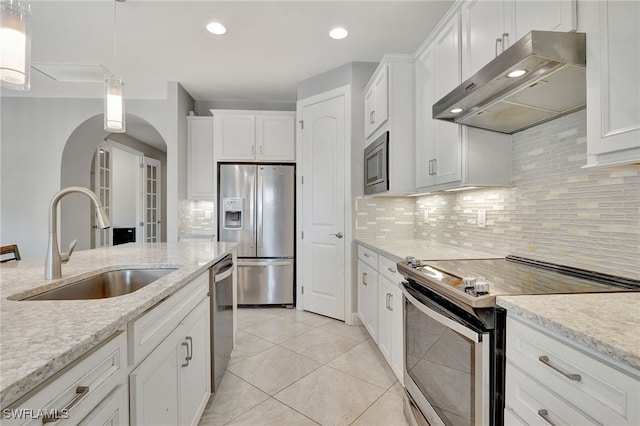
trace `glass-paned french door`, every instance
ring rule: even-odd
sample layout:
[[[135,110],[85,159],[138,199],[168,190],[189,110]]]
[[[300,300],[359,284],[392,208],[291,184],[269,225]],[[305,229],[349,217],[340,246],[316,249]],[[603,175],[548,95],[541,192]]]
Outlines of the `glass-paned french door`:
[[[112,197],[112,152],[111,147],[104,145],[100,145],[96,151],[95,162],[95,180],[94,189],[104,208],[108,216],[111,217]],[[95,209],[93,209],[94,213],[92,224],[95,235],[95,247],[112,246],[112,229],[100,229],[96,224],[95,215]]]
[[[143,160],[143,186],[144,192],[142,196],[143,205],[142,209],[144,221],[140,224],[143,228],[143,242],[157,242],[161,241],[161,187],[161,163],[157,160],[145,157]]]

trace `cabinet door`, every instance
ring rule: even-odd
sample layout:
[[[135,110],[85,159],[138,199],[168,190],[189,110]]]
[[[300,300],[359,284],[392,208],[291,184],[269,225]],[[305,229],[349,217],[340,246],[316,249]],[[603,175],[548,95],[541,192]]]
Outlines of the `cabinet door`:
[[[214,143],[219,148],[219,160],[254,160],[256,156],[255,135],[255,114],[229,113],[216,113],[214,116]]]
[[[190,359],[181,358],[180,371],[180,409],[181,425],[191,425],[196,424],[210,397],[210,383],[211,379],[210,366],[209,319],[209,298],[205,298],[185,319],[181,327],[183,339],[180,343],[181,356],[187,354]]]
[[[374,132],[388,119],[388,66],[384,66],[373,78],[373,82],[370,88],[365,95],[365,137],[369,137]]]
[[[256,125],[257,159],[263,161],[295,161],[295,113],[288,115],[256,115]]]
[[[459,16],[455,16],[441,32],[434,43],[435,53],[436,101],[446,95],[461,82],[461,63],[459,35]],[[461,151],[462,145],[460,125],[437,120],[435,126],[435,161],[434,165],[435,183],[440,184],[461,180]]]
[[[462,29],[462,81],[466,80],[491,61],[502,51],[502,43],[496,40],[501,40],[503,31],[503,2],[497,1],[469,0],[464,4],[461,11]]]
[[[435,102],[435,63],[433,50],[433,46],[431,45],[417,57],[415,64],[416,94],[416,189],[432,186],[434,182],[434,176],[432,170],[433,160],[435,157],[434,147],[435,129],[436,122],[432,119],[432,106]]]
[[[378,309],[378,347],[390,366],[392,363],[392,352],[393,320],[393,308],[390,304],[392,303],[391,298],[392,296],[391,289],[393,285],[388,279],[379,274]]]
[[[640,15],[640,1],[601,1],[599,2],[586,2],[587,38],[587,128],[588,166],[604,165],[640,163],[640,96],[638,88],[640,81],[640,51],[637,46],[640,35],[640,27],[637,20]]]
[[[213,126],[213,117],[188,117],[188,199],[207,199],[211,200],[215,199],[215,176],[214,153]]]
[[[168,337],[131,373],[129,378],[130,390],[130,418],[132,426],[139,425],[165,425],[169,426],[180,424],[179,409],[180,396],[179,392],[180,376],[180,363],[184,360],[177,344],[177,336],[175,332]]]
[[[377,305],[378,295],[378,275],[376,270],[359,259],[358,264],[358,310],[359,316],[365,327],[371,336],[373,340],[377,342],[377,319],[378,309]]]
[[[403,317],[403,299],[402,292],[396,283],[392,283],[388,289],[390,294],[389,299],[389,304],[391,312],[391,367],[400,381],[404,386],[404,340]]]
[[[510,31],[505,31],[510,34],[507,38],[505,46],[512,44],[532,30],[569,32],[577,30],[577,17],[576,0],[537,1],[527,0],[512,0],[506,2],[506,6],[513,9],[513,13],[509,14],[507,21],[511,20],[513,24]],[[511,37],[512,31],[515,31],[515,37]],[[638,25],[636,15],[636,26]]]
[[[366,325],[367,321],[367,292],[368,288],[367,283],[370,279],[371,275],[370,268],[362,260],[358,260],[358,304],[358,315],[363,324]]]

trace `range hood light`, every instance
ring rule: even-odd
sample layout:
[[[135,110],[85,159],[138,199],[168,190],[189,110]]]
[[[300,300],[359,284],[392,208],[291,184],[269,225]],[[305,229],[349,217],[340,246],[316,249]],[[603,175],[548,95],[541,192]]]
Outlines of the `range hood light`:
[[[526,70],[522,69],[518,69],[508,73],[507,76],[509,78],[515,78],[520,77],[526,74],[527,72]]]
[[[464,110],[461,108],[454,108],[450,110],[451,113],[456,114],[460,113]]]

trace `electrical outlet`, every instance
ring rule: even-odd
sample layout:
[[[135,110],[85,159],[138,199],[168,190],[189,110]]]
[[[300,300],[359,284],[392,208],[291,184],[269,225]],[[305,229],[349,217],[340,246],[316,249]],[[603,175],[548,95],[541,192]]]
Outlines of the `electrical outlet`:
[[[486,210],[482,209],[479,209],[477,213],[477,226],[481,228],[487,227],[486,226]]]

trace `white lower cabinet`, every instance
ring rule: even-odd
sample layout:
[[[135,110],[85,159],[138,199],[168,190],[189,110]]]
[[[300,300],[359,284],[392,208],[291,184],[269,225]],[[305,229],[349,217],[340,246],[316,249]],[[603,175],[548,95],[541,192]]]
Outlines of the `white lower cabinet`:
[[[96,414],[97,418],[105,419],[104,423],[97,422],[92,424],[109,424],[110,417],[116,421],[123,420],[122,424],[126,424],[127,417],[120,414],[113,416],[98,416],[102,402],[107,400],[114,391],[126,387],[126,357],[127,345],[126,332],[121,331],[83,356],[68,367],[12,405],[3,409],[2,425],[40,425],[44,423],[55,422],[59,425],[79,424],[88,416]],[[126,400],[116,398],[110,405],[111,413],[126,413],[128,409]],[[8,410],[15,415],[7,415]]]
[[[128,407],[128,393],[126,385],[122,384],[115,389],[84,419],[78,424],[81,426],[118,426],[127,425],[129,416]]]
[[[146,358],[134,370],[129,376],[130,394],[130,417],[132,425],[196,425],[210,395],[209,385],[210,375],[208,356],[209,340],[208,335],[209,299],[205,297],[168,337]]]
[[[358,292],[358,312],[361,320],[372,338],[376,343],[398,379],[403,383],[404,360],[403,299],[399,285],[403,279],[396,269],[396,262],[381,255],[363,246],[358,246],[358,271],[359,275]]]
[[[509,315],[507,322],[505,425],[509,418],[518,420],[512,424],[621,425],[640,425],[640,372],[586,348],[579,347],[567,339],[515,315]]]

